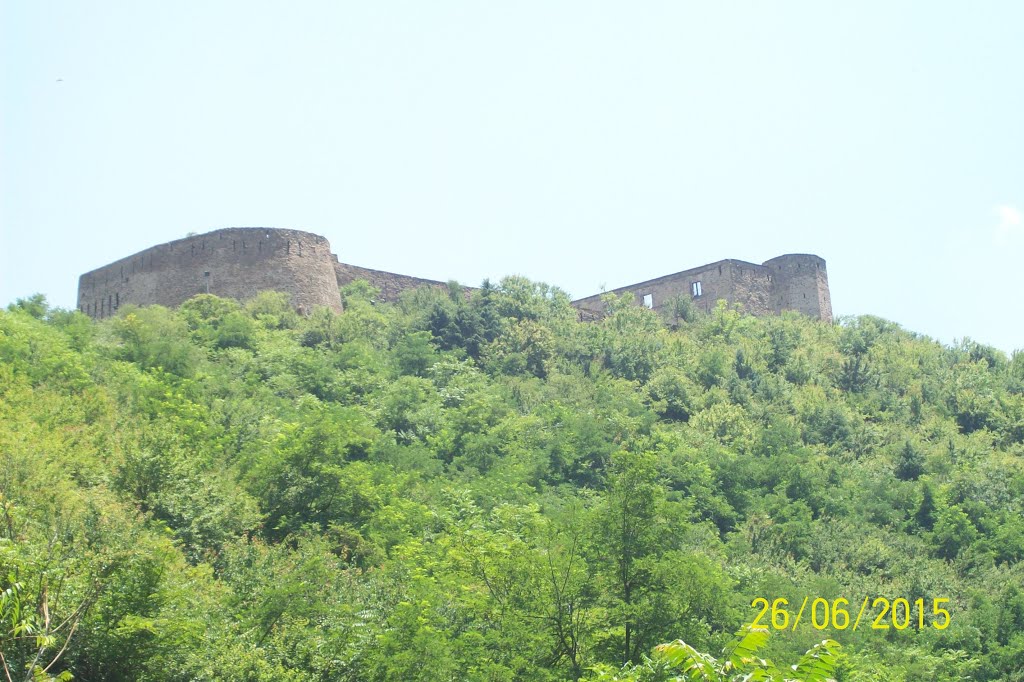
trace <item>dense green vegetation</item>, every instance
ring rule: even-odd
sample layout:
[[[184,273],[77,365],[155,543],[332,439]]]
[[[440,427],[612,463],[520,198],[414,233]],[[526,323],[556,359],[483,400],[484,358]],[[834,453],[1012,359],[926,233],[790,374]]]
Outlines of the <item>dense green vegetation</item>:
[[[264,294],[246,305],[201,295],[176,310],[124,307],[116,318],[97,323],[33,297],[0,312],[0,651],[13,679],[43,679],[70,671],[79,680],[487,680],[664,679],[680,670],[652,654],[655,645],[675,640],[716,657],[738,629],[758,616],[753,599],[849,598],[853,614],[864,596],[949,601],[949,628],[923,627],[816,631],[806,615],[799,628],[774,633],[757,655],[792,663],[824,639],[835,639],[838,680],[1024,680],[1024,360],[972,342],[946,347],[877,318],[861,317],[832,326],[798,316],[754,319],[722,306],[702,317],[680,299],[666,318],[620,299],[601,322],[579,323],[563,291],[511,277],[475,292],[419,290],[395,305],[374,303],[374,292],[361,283],[343,290],[346,312],[297,317],[280,295]]]

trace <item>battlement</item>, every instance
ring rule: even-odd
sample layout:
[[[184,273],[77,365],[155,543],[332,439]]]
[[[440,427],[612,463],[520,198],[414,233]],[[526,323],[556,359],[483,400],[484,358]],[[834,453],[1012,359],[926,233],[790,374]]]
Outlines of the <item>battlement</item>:
[[[424,286],[445,287],[446,283],[341,263],[326,238],[309,232],[277,228],[235,227],[194,235],[143,250],[80,276],[77,308],[95,318],[111,317],[124,304],[177,306],[197,294],[208,293],[244,301],[267,289],[287,293],[298,311],[307,313],[320,306],[341,311],[340,286],[364,278],[380,291],[381,300],[394,301],[405,290]],[[771,315],[790,309],[831,323],[833,318],[824,259],[808,254],[788,254],[757,264],[731,258],[612,290],[612,294],[632,293],[638,304],[659,310],[673,297],[687,296],[702,310],[709,311],[719,299],[739,304],[751,315]],[[601,294],[573,301],[583,319],[592,319],[603,314]]]

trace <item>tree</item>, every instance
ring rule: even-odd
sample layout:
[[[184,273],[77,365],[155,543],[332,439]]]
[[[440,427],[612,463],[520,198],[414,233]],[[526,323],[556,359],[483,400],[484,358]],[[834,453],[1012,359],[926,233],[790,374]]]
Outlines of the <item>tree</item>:
[[[650,644],[648,626],[651,605],[648,600],[658,555],[668,549],[664,544],[664,520],[658,518],[664,499],[664,489],[659,480],[654,456],[648,453],[635,453],[620,451],[613,456],[603,503],[596,518],[599,546],[597,550],[606,567],[613,618],[622,626],[621,659],[623,663],[636,660]]]
[[[914,517],[914,521],[918,527],[929,532],[933,529],[937,510],[931,485],[925,483],[922,487],[922,500]]]
[[[978,536],[978,531],[964,512],[956,505],[943,509],[938,515],[932,535],[932,541],[935,548],[936,555],[947,560],[955,559],[959,553],[976,540]]]
[[[7,680],[12,681],[16,678],[28,682],[67,681],[73,676],[66,670],[57,674],[58,668],[51,672],[60,661],[80,624],[81,619],[87,608],[94,602],[99,590],[95,588],[87,592],[81,602],[69,608],[64,604],[55,605],[49,584],[27,557],[23,556],[14,543],[14,505],[0,493],[0,666]],[[63,581],[63,575],[58,573],[59,583]],[[36,589],[29,585],[30,580]]]
[[[698,308],[694,305],[692,296],[685,294],[679,294],[668,299],[662,307],[662,313],[663,317],[669,326],[673,328],[677,328],[682,324],[694,322],[697,318],[699,314]]]
[[[908,439],[901,450],[896,462],[895,469],[895,474],[897,478],[903,481],[913,481],[918,479],[924,472],[924,465],[925,461],[923,456]]]
[[[121,313],[113,322],[114,331],[122,342],[122,353],[124,358],[145,368],[158,368],[181,377],[189,377],[193,375],[200,360],[199,349],[191,343],[185,322],[177,313],[161,306],[154,305],[142,308],[126,306],[121,309]]]
[[[20,298],[8,306],[8,311],[23,310],[34,318],[41,320],[47,317],[50,310],[49,305],[44,294],[37,293],[25,298]]]

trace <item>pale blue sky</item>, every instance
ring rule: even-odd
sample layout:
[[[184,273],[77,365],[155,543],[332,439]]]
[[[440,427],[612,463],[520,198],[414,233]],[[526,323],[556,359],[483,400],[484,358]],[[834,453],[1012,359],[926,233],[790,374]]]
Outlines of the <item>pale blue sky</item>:
[[[515,273],[556,284],[578,297],[727,257],[759,262],[786,252],[811,252],[826,258],[836,314],[877,314],[947,343],[965,336],[1009,350],[1024,347],[1021,262],[1024,254],[1024,2],[633,2],[141,2],[0,0],[0,305],[40,290],[56,305],[73,306],[79,274],[151,245],[228,225],[289,227],[325,234],[343,262],[470,284]]]

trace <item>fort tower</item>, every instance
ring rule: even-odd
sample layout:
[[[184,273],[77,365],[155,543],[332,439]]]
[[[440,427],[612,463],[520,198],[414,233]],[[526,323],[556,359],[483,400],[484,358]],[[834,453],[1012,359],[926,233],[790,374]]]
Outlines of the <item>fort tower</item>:
[[[288,293],[295,308],[306,314],[319,306],[341,311],[339,287],[358,279],[365,279],[380,291],[380,299],[394,302],[403,291],[423,286],[445,287],[445,283],[341,263],[325,237],[302,231],[285,229],[240,227],[217,230],[155,246],[80,276],[77,303],[79,310],[95,318],[110,317],[124,304],[177,306],[197,294],[208,293],[244,301],[267,289]],[[675,297],[686,296],[701,310],[710,311],[718,299],[741,305],[746,312],[760,316],[791,310],[831,323],[832,313],[825,260],[811,254],[788,254],[757,264],[732,258],[615,289],[613,294],[631,293],[638,304],[659,310]],[[583,319],[601,316],[604,307],[599,294],[573,301]]]

